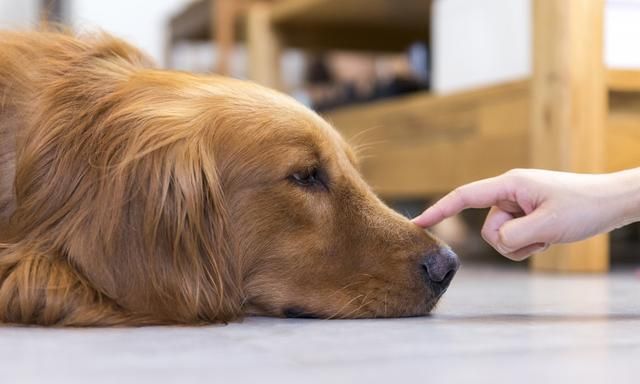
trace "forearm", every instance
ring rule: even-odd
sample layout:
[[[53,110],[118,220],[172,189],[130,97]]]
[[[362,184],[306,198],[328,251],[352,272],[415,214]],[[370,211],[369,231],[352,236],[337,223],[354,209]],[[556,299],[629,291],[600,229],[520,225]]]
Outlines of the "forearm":
[[[616,215],[614,226],[616,228],[635,222],[640,221],[640,168],[636,168],[618,172],[611,174],[613,182],[610,187],[611,195],[610,199]]]

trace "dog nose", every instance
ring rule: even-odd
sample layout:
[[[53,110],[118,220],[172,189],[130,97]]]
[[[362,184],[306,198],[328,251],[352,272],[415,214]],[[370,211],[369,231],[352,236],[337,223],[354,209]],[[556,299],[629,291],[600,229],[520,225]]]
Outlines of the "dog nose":
[[[422,265],[425,270],[431,287],[436,295],[443,293],[447,288],[460,265],[458,257],[452,250],[447,247],[440,247],[437,251],[428,253],[423,260]]]

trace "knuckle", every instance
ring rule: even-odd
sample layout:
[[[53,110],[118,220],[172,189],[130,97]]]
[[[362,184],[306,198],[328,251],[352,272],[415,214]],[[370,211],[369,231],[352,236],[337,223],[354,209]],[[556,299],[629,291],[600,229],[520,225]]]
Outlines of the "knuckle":
[[[527,170],[522,168],[515,168],[508,171],[503,175],[507,177],[507,178],[514,179],[520,179],[526,176],[527,172]]]

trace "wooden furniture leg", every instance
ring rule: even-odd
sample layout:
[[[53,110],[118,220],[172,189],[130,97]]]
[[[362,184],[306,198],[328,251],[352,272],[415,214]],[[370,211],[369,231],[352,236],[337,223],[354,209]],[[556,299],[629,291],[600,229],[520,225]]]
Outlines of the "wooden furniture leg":
[[[604,171],[605,126],[607,113],[607,96],[603,55],[603,24],[604,0],[533,0],[534,63],[533,68],[530,144],[531,163],[533,167],[585,173],[596,173]],[[532,270],[575,272],[605,272],[609,267],[608,236],[602,235],[578,243],[552,246],[547,252],[533,257],[531,263]]]
[[[247,38],[249,65],[249,75],[250,79],[266,86],[277,89],[281,88],[280,77],[280,43],[276,32],[271,21],[271,9],[272,5],[267,2],[253,2],[249,5],[247,17]]]
[[[235,42],[235,25],[236,7],[235,0],[209,0],[213,2],[210,8],[211,12],[211,36],[216,36],[213,40],[214,45],[217,50],[217,57],[215,72],[224,75],[229,75],[230,60]]]

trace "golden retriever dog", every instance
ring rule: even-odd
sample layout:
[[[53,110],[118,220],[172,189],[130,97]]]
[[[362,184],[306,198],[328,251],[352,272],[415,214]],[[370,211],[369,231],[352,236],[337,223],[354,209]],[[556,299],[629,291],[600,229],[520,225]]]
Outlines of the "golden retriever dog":
[[[355,155],[340,135],[325,120],[287,96],[251,83],[219,77],[159,70],[139,51],[109,35],[78,36],[53,32],[0,32],[0,323],[77,326],[168,324],[200,324],[231,321],[249,315],[287,317],[352,318],[415,316],[429,313],[449,284],[458,267],[458,260],[449,248],[383,204],[359,175]]]

